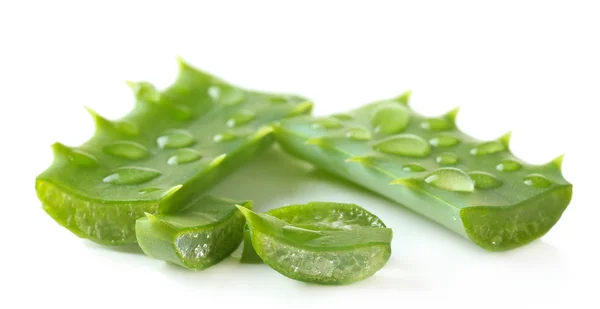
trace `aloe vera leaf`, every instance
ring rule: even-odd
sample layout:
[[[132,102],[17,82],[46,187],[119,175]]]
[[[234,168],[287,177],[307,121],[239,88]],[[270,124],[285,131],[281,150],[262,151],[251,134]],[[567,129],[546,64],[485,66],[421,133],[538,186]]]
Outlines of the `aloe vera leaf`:
[[[92,138],[79,147],[69,147],[59,143],[53,144],[54,162],[36,178],[36,191],[45,211],[56,221],[78,236],[103,244],[115,245],[135,242],[134,221],[148,214],[176,212],[181,207],[203,193],[271,144],[273,140],[272,129],[267,125],[282,118],[309,113],[313,104],[300,96],[263,93],[240,88],[194,68],[180,60],[178,78],[171,86],[160,92],[146,82],[130,83],[135,92],[136,104],[132,112],[118,120],[108,120],[92,112],[96,125],[96,132]]]
[[[326,202],[314,202],[304,205],[292,205],[280,208],[264,213],[257,213],[239,206],[248,223],[252,245],[259,257],[269,266],[286,277],[306,282],[330,285],[348,284],[368,278],[384,267],[391,255],[392,230],[388,228],[374,215],[358,205]]]
[[[240,245],[243,237],[243,231],[246,221],[241,212],[237,209],[236,204],[252,210],[252,201],[234,201],[209,195],[205,195],[179,211],[169,214],[152,214],[146,213],[146,216],[138,219],[135,226],[136,237],[139,245],[148,256],[176,264],[194,270],[202,270],[215,264],[227,257]]]
[[[408,108],[409,92],[395,98],[374,102],[348,112],[342,119],[335,117],[318,118],[305,116],[283,121],[275,127],[276,139],[285,151],[339,177],[346,179],[394,201],[440,224],[489,251],[503,251],[523,246],[544,235],[555,225],[570,202],[572,194],[572,186],[561,174],[562,156],[542,165],[534,165],[523,162],[514,156],[509,149],[510,133],[492,141],[480,141],[458,130],[455,123],[458,108],[438,117],[425,117]],[[342,125],[323,127],[324,119],[333,119]],[[395,121],[400,121],[400,125],[395,125]]]

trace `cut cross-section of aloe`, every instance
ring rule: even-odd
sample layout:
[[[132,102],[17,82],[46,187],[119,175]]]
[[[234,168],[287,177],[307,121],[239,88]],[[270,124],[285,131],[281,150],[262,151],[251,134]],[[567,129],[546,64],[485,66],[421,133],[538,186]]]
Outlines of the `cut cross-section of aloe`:
[[[570,202],[572,193],[572,185],[563,178],[561,171],[562,156],[544,165],[534,165],[522,162],[509,151],[509,133],[494,141],[480,141],[458,130],[455,124],[457,109],[438,117],[424,117],[408,107],[409,92],[396,98],[372,103],[344,114],[318,118],[305,116],[283,121],[275,127],[276,138],[284,150],[324,170],[353,182],[389,198],[471,240],[479,246],[491,251],[503,251],[524,245],[542,236],[554,226]]]
[[[313,104],[300,96],[264,93],[242,89],[192,67],[180,60],[179,76],[174,84],[160,92],[146,82],[130,83],[136,95],[136,104],[133,111],[120,120],[108,120],[90,111],[96,123],[96,133],[90,140],[77,147],[69,147],[59,143],[53,144],[54,160],[51,166],[36,178],[36,191],[44,209],[52,218],[78,236],[103,244],[117,244],[136,242],[134,230],[135,220],[147,213],[152,214],[173,212],[200,195],[273,142],[272,131],[267,125],[282,118],[309,113]]]
[[[380,219],[360,206],[351,204],[320,202],[314,202],[304,205],[292,205],[272,210],[263,214],[239,207],[247,220],[249,228],[249,236],[252,246],[245,246],[243,259],[251,259],[255,254],[272,268],[285,276],[296,280],[314,283],[336,285],[352,283],[372,276],[386,264],[391,255],[392,230],[386,227]]]
[[[231,254],[241,243],[243,236],[243,229],[246,221],[241,212],[237,209],[236,204],[251,210],[253,204],[249,201],[234,201],[222,198],[206,195],[180,210],[170,214],[146,214],[146,216],[137,220],[135,228],[138,244],[146,254],[154,258],[180,265],[193,270],[202,270],[217,263]]]

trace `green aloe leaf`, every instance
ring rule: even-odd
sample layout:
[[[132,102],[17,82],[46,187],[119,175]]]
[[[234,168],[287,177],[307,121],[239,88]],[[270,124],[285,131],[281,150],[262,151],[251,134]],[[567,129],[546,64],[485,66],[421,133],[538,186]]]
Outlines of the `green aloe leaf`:
[[[69,147],[59,143],[53,144],[54,162],[36,178],[36,191],[45,211],[56,221],[78,236],[103,244],[135,243],[134,220],[149,214],[176,212],[181,205],[186,205],[271,144],[273,140],[272,130],[268,125],[285,117],[310,113],[313,104],[300,96],[263,93],[240,88],[194,68],[180,60],[178,79],[162,92],[145,82],[129,83],[135,92],[136,102],[134,110],[119,120],[108,120],[90,110],[96,124],[96,132],[92,138],[78,147]]]
[[[457,109],[438,117],[424,117],[408,107],[409,92],[396,98],[375,102],[343,114],[319,118],[304,116],[283,121],[275,127],[276,139],[285,151],[339,177],[346,179],[391,199],[467,238],[483,248],[492,251],[501,251],[523,246],[542,236],[554,226],[570,202],[572,194],[572,186],[561,174],[562,156],[544,165],[534,165],[523,162],[514,156],[509,149],[510,133],[492,141],[480,141],[458,130],[455,123]],[[326,119],[335,119],[340,125],[333,127],[319,126]]]
[[[237,209],[236,204],[251,210],[253,204],[249,201],[234,201],[207,195],[193,202],[181,210],[171,214],[146,214],[146,216],[137,220],[135,228],[138,244],[147,255],[194,270],[202,270],[217,263],[231,254],[240,244],[243,238],[243,228],[246,222],[241,212]]]
[[[292,205],[276,209],[263,214],[239,207],[248,221],[249,233],[247,238],[251,239],[251,246],[246,246],[242,258],[254,261],[256,255],[272,268],[285,276],[296,280],[314,283],[333,285],[349,284],[372,276],[386,264],[391,255],[392,230],[386,227],[382,221],[374,215],[356,204],[313,202],[305,205]]]

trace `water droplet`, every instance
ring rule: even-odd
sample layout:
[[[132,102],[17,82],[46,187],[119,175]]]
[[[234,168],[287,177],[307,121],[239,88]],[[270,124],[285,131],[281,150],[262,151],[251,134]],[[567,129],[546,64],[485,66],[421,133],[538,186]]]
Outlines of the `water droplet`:
[[[288,99],[285,97],[284,96],[272,95],[271,97],[270,95],[268,99],[270,103],[277,104],[283,104],[288,102]]]
[[[347,130],[345,136],[351,139],[358,140],[370,140],[372,137],[371,132],[363,128],[358,127],[354,127]]]
[[[109,175],[104,178],[103,182],[112,184],[121,185],[128,185],[139,184],[147,182],[161,175],[160,172],[152,169],[140,167],[123,167],[116,169]]]
[[[98,162],[96,158],[92,155],[83,151],[79,150],[73,149],[70,154],[69,157],[70,161],[76,164],[76,165],[88,167],[93,167],[98,165]]]
[[[478,145],[474,148],[470,150],[470,154],[478,156],[485,155],[487,155],[497,153],[506,150],[506,145],[500,141],[488,141],[490,142],[485,142]]]
[[[436,158],[436,162],[441,165],[452,165],[456,164],[459,160],[459,159],[455,154],[447,152],[443,152],[445,153],[440,153]]]
[[[250,110],[244,109],[240,109],[242,110],[239,110],[228,119],[226,123],[228,127],[235,127],[243,125],[255,119],[256,117],[256,113]]]
[[[70,161],[77,165],[85,167],[93,167],[98,165],[98,161],[96,157],[84,151],[76,149],[71,148],[59,143],[56,143],[52,146],[56,154],[61,154],[67,157],[69,161]]]
[[[438,188],[450,191],[468,192],[472,192],[474,189],[474,184],[471,178],[463,171],[459,169],[451,167],[444,167],[436,170],[430,174],[425,178],[425,182],[426,182]]]
[[[354,118],[354,117],[348,114],[337,114],[330,116],[339,120],[346,121],[353,120]]]
[[[225,133],[220,133],[213,136],[213,140],[218,143],[222,142],[226,142],[234,140],[237,138],[237,135],[233,133],[229,132],[223,132]]]
[[[375,129],[376,133],[391,134],[398,133],[405,129],[408,125],[411,117],[408,109],[406,106],[396,103],[389,103],[382,106],[376,110],[372,118],[372,124]]]
[[[409,172],[421,172],[426,170],[424,167],[418,164],[414,163],[408,163],[410,164],[406,164],[403,166],[403,170]]]
[[[209,87],[208,92],[209,96],[214,100],[222,104],[229,105],[235,105],[243,102],[245,98],[245,92],[238,88],[226,85],[220,85],[214,86]]]
[[[460,141],[459,139],[453,136],[445,134],[443,134],[435,137],[429,140],[429,142],[432,146],[439,147],[449,147],[457,145]]]
[[[103,148],[104,152],[113,156],[133,160],[138,160],[143,159],[149,156],[149,152],[146,147],[142,145],[135,142],[127,141],[116,141],[107,145]]]
[[[485,172],[480,171],[470,172],[469,175],[474,183],[476,188],[481,189],[487,189],[496,188],[502,185],[502,181],[492,174]]]
[[[425,120],[420,124],[421,128],[432,131],[445,131],[450,130],[454,128],[454,123],[448,119],[443,117],[438,117],[440,118],[430,118]]]
[[[518,162],[513,160],[504,160],[496,166],[496,169],[503,172],[509,172],[516,171],[520,169],[522,165]]]
[[[202,158],[202,154],[199,152],[193,149],[187,148],[183,148],[185,149],[180,149],[176,151],[177,152],[166,161],[170,165],[179,165],[191,162],[198,160]]]
[[[380,141],[373,146],[374,149],[380,152],[410,157],[426,157],[431,151],[429,144],[422,138],[413,134],[401,134],[399,135],[391,136]]]
[[[539,188],[546,188],[551,186],[552,182],[544,176],[540,174],[535,173],[533,174],[527,175],[524,179],[524,183],[529,186],[531,186]]]
[[[184,147],[191,145],[195,142],[195,140],[191,133],[185,130],[179,129],[171,129],[173,130],[168,130],[163,133],[163,135],[157,138],[157,142],[158,146],[162,149],[172,149]]]
[[[145,188],[138,191],[138,193],[143,195],[152,193],[158,191],[162,190],[159,188]]]
[[[343,126],[337,119],[333,118],[322,118],[314,121],[312,125],[313,128],[317,128],[332,129],[339,128]]]

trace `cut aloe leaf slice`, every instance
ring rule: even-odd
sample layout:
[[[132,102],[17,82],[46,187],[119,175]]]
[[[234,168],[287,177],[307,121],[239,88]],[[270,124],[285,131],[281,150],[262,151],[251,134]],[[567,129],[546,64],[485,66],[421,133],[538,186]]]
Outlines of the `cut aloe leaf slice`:
[[[258,264],[263,263],[262,259],[258,255],[254,249],[251,238],[250,230],[247,222],[244,227],[243,248],[242,255],[240,261],[241,263],[252,264]]]
[[[147,82],[129,83],[136,95],[136,104],[133,112],[118,120],[108,120],[91,111],[96,124],[96,134],[80,147],[69,147],[59,143],[53,144],[54,160],[51,166],[36,178],[36,191],[45,211],[60,224],[79,236],[99,243],[115,245],[135,242],[134,221],[148,214],[176,212],[179,208],[200,195],[273,142],[272,131],[267,125],[282,118],[309,113],[313,104],[300,96],[263,93],[240,88],[194,68],[180,60],[178,79],[174,84],[160,92]]]
[[[352,204],[314,202],[306,205],[292,205],[273,210],[263,214],[239,207],[246,218],[248,223],[252,245],[259,257],[272,268],[283,275],[296,280],[313,283],[332,285],[350,284],[372,276],[386,264],[391,255],[392,230],[388,228],[374,215],[359,206]]]
[[[386,228],[385,224],[376,216],[361,207],[354,204],[350,204],[323,202],[312,202],[304,205],[292,205],[267,211],[266,214],[273,216],[296,226],[311,229],[321,230],[325,229],[334,230],[342,230],[351,229],[355,227],[379,227]],[[254,249],[251,242],[250,230],[247,223],[244,229],[244,248],[240,262],[245,263],[262,263],[262,261]]]
[[[202,270],[217,263],[231,254],[241,243],[243,236],[243,230],[246,220],[236,206],[251,209],[253,204],[249,201],[236,201],[210,196],[204,196],[181,210],[170,214],[152,214],[146,213],[146,217],[141,218],[136,221],[135,230],[139,246],[149,256],[185,267],[194,270]]]
[[[424,117],[408,107],[409,92],[396,98],[375,102],[349,112],[341,118],[337,116],[316,118],[305,116],[283,121],[275,127],[277,142],[289,153],[335,175],[360,185],[397,202],[465,237],[486,250],[501,251],[523,246],[542,236],[554,226],[570,202],[572,194],[572,185],[563,178],[561,171],[562,156],[544,165],[533,165],[522,162],[509,151],[509,133],[494,141],[480,141],[458,130],[455,123],[457,109],[438,117]],[[319,124],[335,121],[338,125],[325,127]]]

